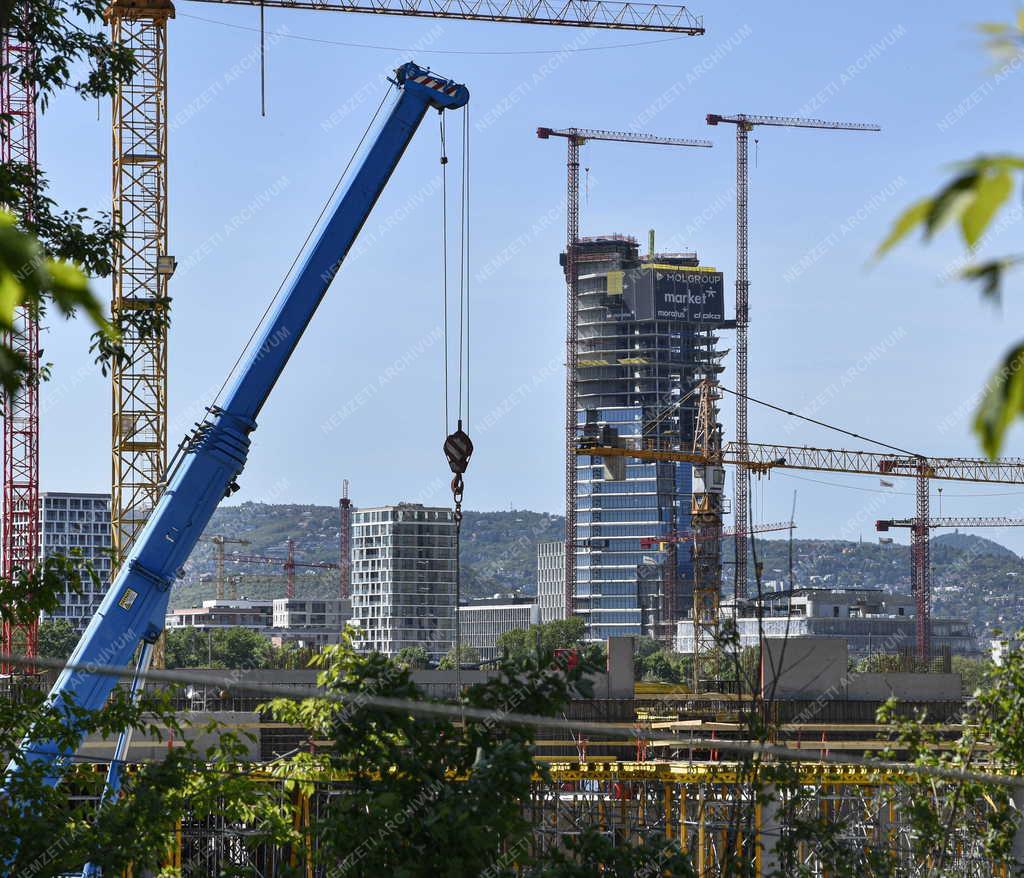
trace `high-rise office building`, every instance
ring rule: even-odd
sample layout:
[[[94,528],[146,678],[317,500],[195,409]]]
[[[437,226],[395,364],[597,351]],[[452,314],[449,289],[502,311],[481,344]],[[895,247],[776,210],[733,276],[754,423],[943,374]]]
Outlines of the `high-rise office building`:
[[[90,565],[97,578],[96,583],[86,571],[80,574],[80,591],[74,591],[68,581],[59,609],[41,615],[41,619],[64,619],[79,631],[84,631],[98,609],[110,583],[112,565],[111,554],[111,494],[44,492],[40,494],[40,550],[42,558],[58,554],[70,557],[74,552]]]
[[[356,628],[356,648],[392,656],[403,648],[421,646],[435,661],[447,653],[454,642],[455,606],[455,564],[456,552],[454,515],[452,509],[412,503],[402,503],[397,505],[356,510],[353,514],[352,565],[352,618]]]
[[[696,400],[688,396],[702,377],[720,370],[715,328],[724,324],[722,274],[700,265],[696,253],[657,253],[641,258],[634,238],[614,235],[581,239],[577,250],[578,290],[577,331],[577,437],[610,428],[625,445],[653,439],[688,449],[692,444]],[[682,615],[692,591],[692,562],[686,543],[679,545],[672,565],[669,553],[643,547],[640,541],[690,527],[692,465],[667,462],[606,461],[592,456],[576,457],[575,611],[586,619],[588,639],[596,640],[618,635],[670,636],[676,621],[663,618],[665,593],[671,589],[678,615]]]

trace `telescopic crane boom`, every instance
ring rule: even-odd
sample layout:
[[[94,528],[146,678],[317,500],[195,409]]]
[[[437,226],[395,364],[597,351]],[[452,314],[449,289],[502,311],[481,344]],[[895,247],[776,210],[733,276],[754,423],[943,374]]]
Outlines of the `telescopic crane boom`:
[[[168,477],[167,487],[110,586],[104,600],[69,660],[78,670],[62,672],[48,696],[56,709],[67,708],[70,743],[78,737],[71,705],[94,711],[102,706],[116,683],[116,677],[90,673],[85,667],[126,667],[141,643],[139,671],[147,669],[153,645],[163,629],[171,587],[222,499],[238,490],[237,480],[245,465],[250,439],[262,408],[366,220],[429,108],[441,111],[462,108],[470,99],[466,87],[409,62],[396,69],[393,81],[398,97],[304,260],[285,289],[274,313],[269,317],[222,404],[211,407],[207,418],[192,432]],[[20,749],[24,760],[48,765],[48,779],[55,784],[75,746],[53,740],[35,740],[30,734]],[[123,758],[119,741],[111,773]],[[108,789],[117,787],[108,774]]]
[[[880,127],[870,123],[839,122],[793,117],[739,114],[733,115],[707,114],[707,124],[715,126],[721,123],[734,124],[736,128],[736,245],[737,249],[735,318],[736,325],[736,441],[742,453],[748,438],[747,408],[748,372],[749,277],[748,212],[748,135],[754,126],[766,126],[861,131],[879,131]],[[748,488],[747,473],[743,471],[741,454],[740,469],[736,476],[734,505],[735,521],[735,596],[745,598],[747,587],[747,564]]]
[[[566,303],[565,490],[565,612],[568,619],[575,611],[576,550],[575,445],[578,437],[576,424],[578,361],[577,327],[578,278],[576,251],[579,235],[579,149],[588,141],[593,140],[690,147],[710,148],[714,145],[708,140],[663,137],[649,134],[578,128],[554,129],[547,127],[537,127],[537,138],[563,137],[567,144],[567,189],[566,204],[567,216],[565,270],[567,298]]]

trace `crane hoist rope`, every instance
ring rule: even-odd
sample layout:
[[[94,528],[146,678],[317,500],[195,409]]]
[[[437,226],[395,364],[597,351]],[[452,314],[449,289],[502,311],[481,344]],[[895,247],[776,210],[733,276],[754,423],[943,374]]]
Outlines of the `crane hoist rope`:
[[[255,341],[267,319],[278,302],[288,281],[335,200],[354,163],[360,154],[364,145],[389,97],[395,90],[394,82],[391,82],[347,162],[326,199],[317,217],[313,223],[271,298],[266,306],[211,403],[210,408],[215,407],[237,371],[251,345]],[[175,458],[184,450],[184,443],[178,447]],[[173,468],[174,459],[168,467],[169,473]]]
[[[429,109],[455,110],[465,105],[470,97],[466,86],[409,62],[396,69],[393,80],[398,96],[344,187],[311,240],[300,266],[297,261],[271,315],[262,324],[259,338],[247,345],[247,353],[231,387],[184,442],[165,489],[127,555],[71,657],[76,669],[61,671],[47,698],[56,715],[67,717],[59,734],[48,728],[31,729],[9,763],[3,789],[11,790],[19,774],[39,770],[46,784],[57,785],[84,736],[74,710],[99,710],[106,702],[117,680],[100,672],[105,668],[127,666],[142,643],[134,686],[145,678],[152,647],[166,624],[169,597],[176,577],[210,522],[219,503],[235,489],[246,463],[259,416],[351,248]],[[103,796],[104,800],[118,793],[129,736],[125,733],[118,741]]]
[[[443,451],[453,475],[451,483],[454,512],[454,641],[457,696],[461,697],[461,675],[462,655],[459,605],[461,601],[461,564],[460,560],[462,509],[465,475],[473,450],[473,443],[464,428],[464,410],[468,424],[469,392],[469,322],[469,127],[468,110],[463,107],[461,188],[460,199],[458,338],[455,348],[457,352],[457,401],[455,430],[447,435],[443,444]],[[442,271],[443,343],[444,420],[446,432],[450,427],[449,321],[448,271],[447,146],[445,114],[440,113],[440,133],[442,192]]]

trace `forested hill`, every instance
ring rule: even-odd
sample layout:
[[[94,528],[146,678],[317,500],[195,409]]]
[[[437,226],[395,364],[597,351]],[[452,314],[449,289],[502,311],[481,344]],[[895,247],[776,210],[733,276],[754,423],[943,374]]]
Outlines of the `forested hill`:
[[[532,593],[535,587],[536,551],[537,542],[564,539],[564,516],[520,510],[493,512],[464,512],[461,543],[463,593],[471,597],[511,591]],[[295,539],[297,560],[337,563],[339,554],[339,513],[337,507],[309,505],[248,503],[218,509],[205,533],[249,540],[249,546],[227,545],[228,558],[232,551],[284,558],[287,538]],[[171,606],[188,606],[214,595],[214,545],[201,541],[185,568],[185,576],[175,587]],[[240,565],[228,563],[227,574],[244,574],[240,592],[248,597],[261,598],[285,593],[279,569],[265,565]],[[337,574],[331,571],[300,572],[297,578],[297,593],[324,596],[337,594]]]
[[[930,541],[935,615],[968,619],[980,635],[995,625],[1009,631],[1024,626],[1024,560],[1000,544],[972,534],[947,533]],[[534,592],[537,542],[564,538],[564,517],[522,510],[465,513],[462,537],[463,587],[466,596],[487,596],[499,592]],[[228,546],[248,553],[284,557],[289,535],[296,540],[296,557],[302,560],[338,562],[339,509],[327,506],[249,503],[219,509],[206,533],[251,540],[250,547]],[[910,593],[910,553],[906,545],[796,539],[793,544],[793,578],[796,585],[882,587]],[[184,579],[176,586],[172,606],[185,606],[214,595],[213,545],[201,542],[186,567]],[[253,597],[283,595],[284,583],[274,567],[229,564],[228,573],[244,573],[241,593]],[[764,579],[789,581],[789,545],[786,539],[757,540],[757,560],[764,563]],[[337,574],[330,570],[297,576],[298,594],[330,595],[337,594]],[[732,557],[731,545],[725,545],[725,559]]]
[[[933,605],[933,615],[963,619],[972,622],[979,637],[994,628],[1012,632],[1024,626],[1024,560],[1005,547],[991,540],[971,534],[947,533],[930,540]],[[797,586],[876,587],[910,594],[910,551],[907,545],[820,540],[793,540],[793,580]],[[787,540],[757,540],[757,560],[763,563],[763,579],[789,581],[789,545]],[[732,558],[732,546],[727,544],[725,558]]]

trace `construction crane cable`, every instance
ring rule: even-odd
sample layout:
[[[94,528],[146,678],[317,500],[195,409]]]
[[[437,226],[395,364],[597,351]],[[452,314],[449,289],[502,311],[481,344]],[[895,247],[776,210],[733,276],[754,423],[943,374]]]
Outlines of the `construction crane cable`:
[[[783,408],[773,404],[730,389],[722,385],[718,385],[720,389],[733,395],[766,407],[795,418],[803,420],[848,436],[868,442],[916,458],[925,458],[926,456],[914,451],[910,451],[827,423]]]
[[[454,542],[454,579],[453,642],[457,691],[462,692],[462,649],[460,614],[461,592],[461,531],[464,484],[463,478],[473,451],[473,444],[463,427],[464,399],[468,405],[468,327],[468,185],[469,131],[468,113],[463,116],[460,210],[459,298],[458,341],[455,346],[458,355],[457,376],[457,421],[455,431],[447,435],[443,445],[443,450],[453,475],[451,486],[453,500]],[[444,353],[443,358],[445,431],[449,430],[449,348],[448,255],[447,213],[447,172],[446,131],[444,114],[440,114],[440,135],[442,178],[442,244]]]
[[[284,287],[334,200],[340,188],[374,126],[379,115],[394,87],[393,83],[385,92],[371,119],[359,140],[310,229],[275,291],[246,342],[242,348],[211,403],[211,407],[215,406],[231,380],[246,354],[278,300]],[[173,468],[169,464],[168,471]]]
[[[265,7],[261,1],[259,8],[260,59],[260,89],[261,117],[266,117],[266,44],[265,21]]]
[[[443,331],[443,367],[444,431],[449,429],[449,381],[448,362],[449,356],[448,275],[447,208],[447,163],[445,113],[439,113],[440,155],[442,186],[442,221],[441,225],[442,285]]]
[[[461,213],[460,230],[460,292],[459,315],[459,371],[458,380],[459,394],[458,407],[459,419],[463,419],[464,378],[465,380],[466,422],[468,423],[468,378],[469,363],[468,359],[469,285],[469,231],[468,226],[469,154],[468,103],[463,111],[462,150],[462,186],[460,208]]]

